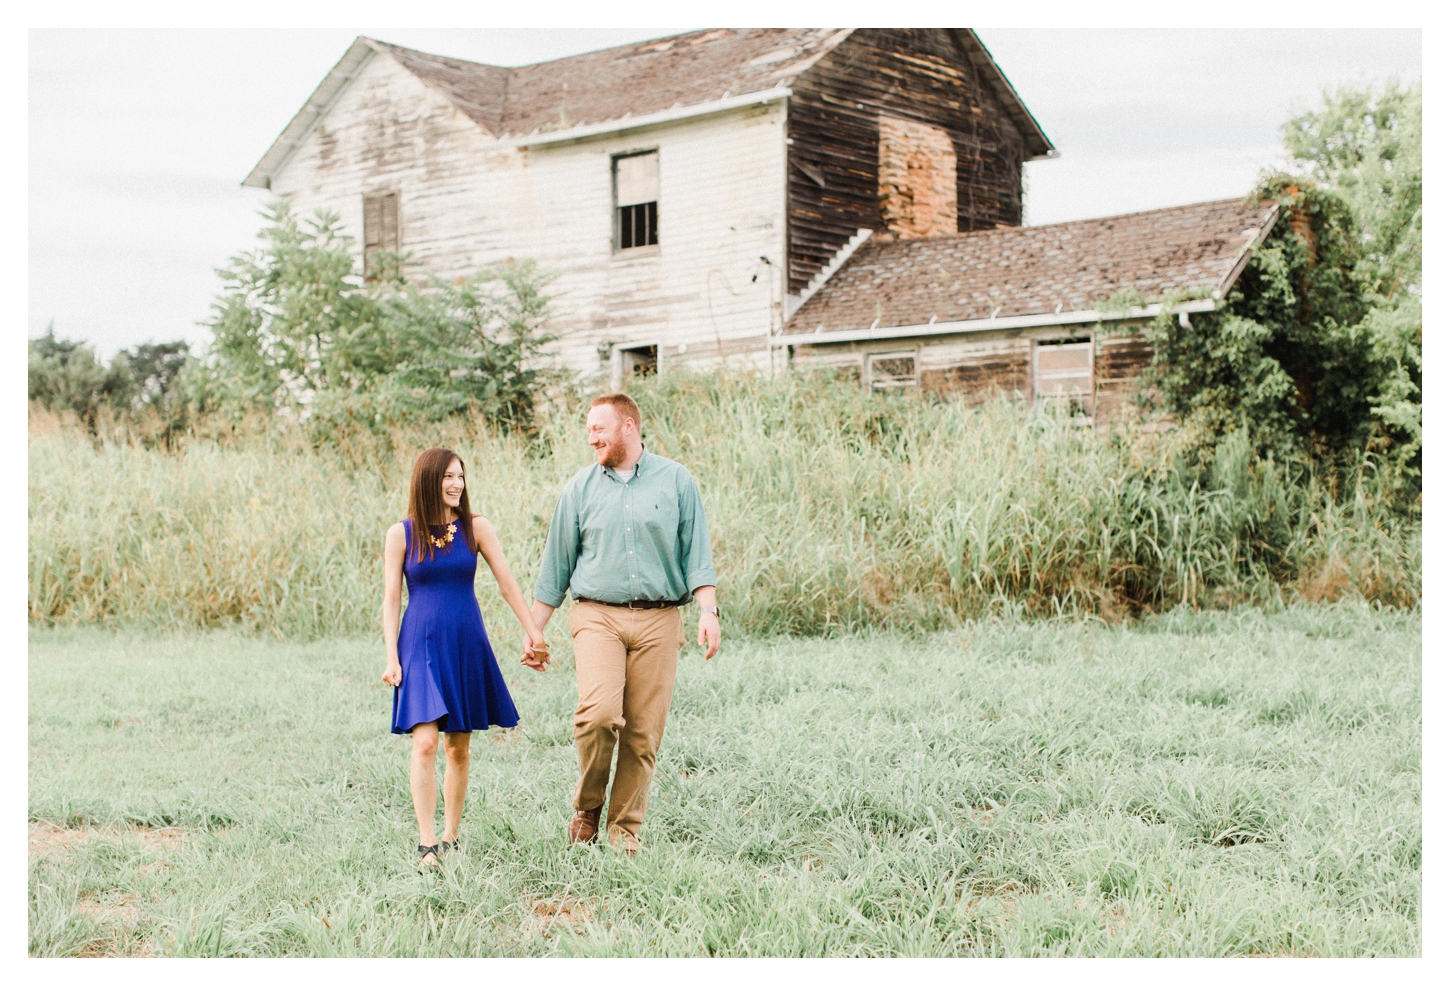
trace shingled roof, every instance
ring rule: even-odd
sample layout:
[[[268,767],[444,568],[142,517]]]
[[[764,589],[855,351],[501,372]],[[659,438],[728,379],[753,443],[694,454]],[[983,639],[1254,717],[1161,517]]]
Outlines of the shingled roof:
[[[786,325],[786,334],[910,326],[1088,310],[1118,292],[1132,288],[1150,301],[1176,289],[1224,297],[1253,249],[1267,235],[1279,211],[1273,203],[1230,199],[1103,218],[1032,227],[1007,228],[912,239],[896,239],[880,233],[865,241],[803,304]]]
[[[501,137],[587,125],[650,113],[789,84],[801,72],[842,41],[850,30],[823,29],[718,29],[704,30],[508,69],[434,56],[367,38],[369,44],[395,58],[414,75],[443,92],[490,134]]]
[[[358,38],[243,183],[269,188],[270,177],[374,52],[386,55],[450,101],[491,137],[503,139],[610,123],[786,87],[855,31],[849,28],[722,29],[696,31],[515,68],[506,68],[435,55],[364,37]],[[969,59],[990,70],[986,76],[1027,141],[1029,157],[1056,154],[1050,142],[973,31],[960,29]]]

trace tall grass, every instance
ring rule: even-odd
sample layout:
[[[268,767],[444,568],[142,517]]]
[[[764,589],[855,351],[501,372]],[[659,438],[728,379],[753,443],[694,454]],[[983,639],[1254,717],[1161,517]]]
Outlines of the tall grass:
[[[1172,605],[1280,604],[1288,598],[1326,599],[1348,592],[1387,604],[1414,606],[1421,590],[1418,517],[1380,495],[1368,468],[1345,489],[1324,484],[1307,469],[1256,459],[1245,444],[1224,443],[1210,469],[1191,468],[1179,436],[1095,432],[1026,416],[1007,403],[972,409],[958,402],[875,396],[825,379],[675,376],[640,388],[648,447],[687,464],[702,486],[728,625],[749,633],[818,633],[869,626],[934,629],[989,611],[1115,615]],[[245,627],[301,638],[370,630],[377,625],[383,531],[404,512],[410,459],[421,447],[449,443],[467,462],[473,502],[495,522],[515,574],[530,589],[556,495],[568,476],[591,461],[577,405],[550,411],[533,440],[496,434],[473,422],[400,432],[381,442],[363,433],[317,451],[297,435],[276,428],[224,442],[197,434],[171,454],[116,440],[100,442],[33,411],[30,444],[30,619],[43,624],[118,623]],[[484,593],[486,618],[506,616],[494,593]]]

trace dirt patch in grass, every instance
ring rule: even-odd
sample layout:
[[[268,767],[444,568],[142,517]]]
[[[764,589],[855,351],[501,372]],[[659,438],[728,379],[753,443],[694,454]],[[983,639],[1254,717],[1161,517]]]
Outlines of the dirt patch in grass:
[[[100,923],[132,923],[136,921],[138,914],[132,895],[127,894],[107,903],[91,898],[84,898],[78,901],[76,908],[77,913],[90,918]]]
[[[29,826],[29,856],[33,858],[58,859],[74,847],[81,846],[97,838],[114,838],[126,831],[138,837],[150,852],[160,852],[177,847],[185,842],[189,834],[186,830],[175,828],[153,828],[132,825],[125,829],[92,827],[70,828],[43,821],[30,821]],[[164,861],[158,861],[142,868],[148,872],[159,864],[164,865]]]
[[[130,826],[126,828],[66,827],[43,821],[30,821],[28,829],[28,851],[30,859],[60,860],[73,850],[97,840],[114,840],[126,834],[139,838],[148,852],[157,855],[156,859],[138,868],[138,872],[150,873],[168,866],[162,853],[183,844],[191,833],[177,828],[153,829],[141,826]],[[97,933],[74,953],[77,957],[151,957],[154,953],[153,944],[136,934],[140,915],[134,895],[111,891],[96,897],[85,896],[76,901],[73,914],[96,925]]]
[[[524,931],[546,937],[560,930],[576,930],[578,926],[595,921],[592,909],[582,900],[566,895],[533,901]]]

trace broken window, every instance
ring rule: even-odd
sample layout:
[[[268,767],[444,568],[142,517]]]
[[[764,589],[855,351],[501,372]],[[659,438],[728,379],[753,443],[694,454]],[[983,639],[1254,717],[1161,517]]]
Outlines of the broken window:
[[[879,121],[878,191],[882,223],[888,231],[903,239],[958,232],[958,214],[955,151],[951,137],[943,130],[918,122],[882,116]]]
[[[396,191],[384,194],[364,196],[363,211],[364,223],[364,273],[367,280],[375,280],[379,273],[378,254],[386,252],[396,253],[401,252],[400,227],[398,211],[398,196]]]
[[[1033,382],[1035,402],[1039,410],[1053,409],[1070,417],[1079,417],[1083,423],[1090,423],[1093,412],[1093,346],[1091,341],[1038,342],[1034,347],[1033,360]]]
[[[658,348],[654,345],[623,348],[619,351],[621,363],[622,377],[626,379],[637,376],[655,375],[658,370]]]
[[[626,250],[658,244],[659,157],[657,151],[642,153],[614,158],[614,172],[616,207],[616,237],[617,249]]]
[[[869,357],[868,370],[871,390],[897,392],[917,386],[916,367],[916,355],[913,351],[906,353],[874,354]]]

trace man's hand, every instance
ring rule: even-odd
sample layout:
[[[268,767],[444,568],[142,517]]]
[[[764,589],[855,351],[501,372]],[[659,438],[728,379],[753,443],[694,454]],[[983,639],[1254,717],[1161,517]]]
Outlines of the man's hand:
[[[708,660],[718,652],[721,644],[721,632],[718,618],[714,613],[702,612],[699,619],[698,630],[698,644],[707,648],[704,659]]]
[[[533,628],[527,630],[523,646],[523,657],[521,663],[537,671],[544,671],[549,661],[549,647],[542,634],[554,611],[555,608],[535,600],[529,614],[532,618]]]
[[[545,670],[545,666],[550,663],[549,646],[540,634],[537,638],[526,636],[523,645],[523,655],[521,663],[525,666],[541,672]]]
[[[704,607],[717,608],[716,586],[701,586],[694,590],[695,601],[702,607],[699,623],[698,643],[707,648],[705,659],[708,660],[718,652],[721,644],[721,633],[718,616],[714,613],[704,611]]]

